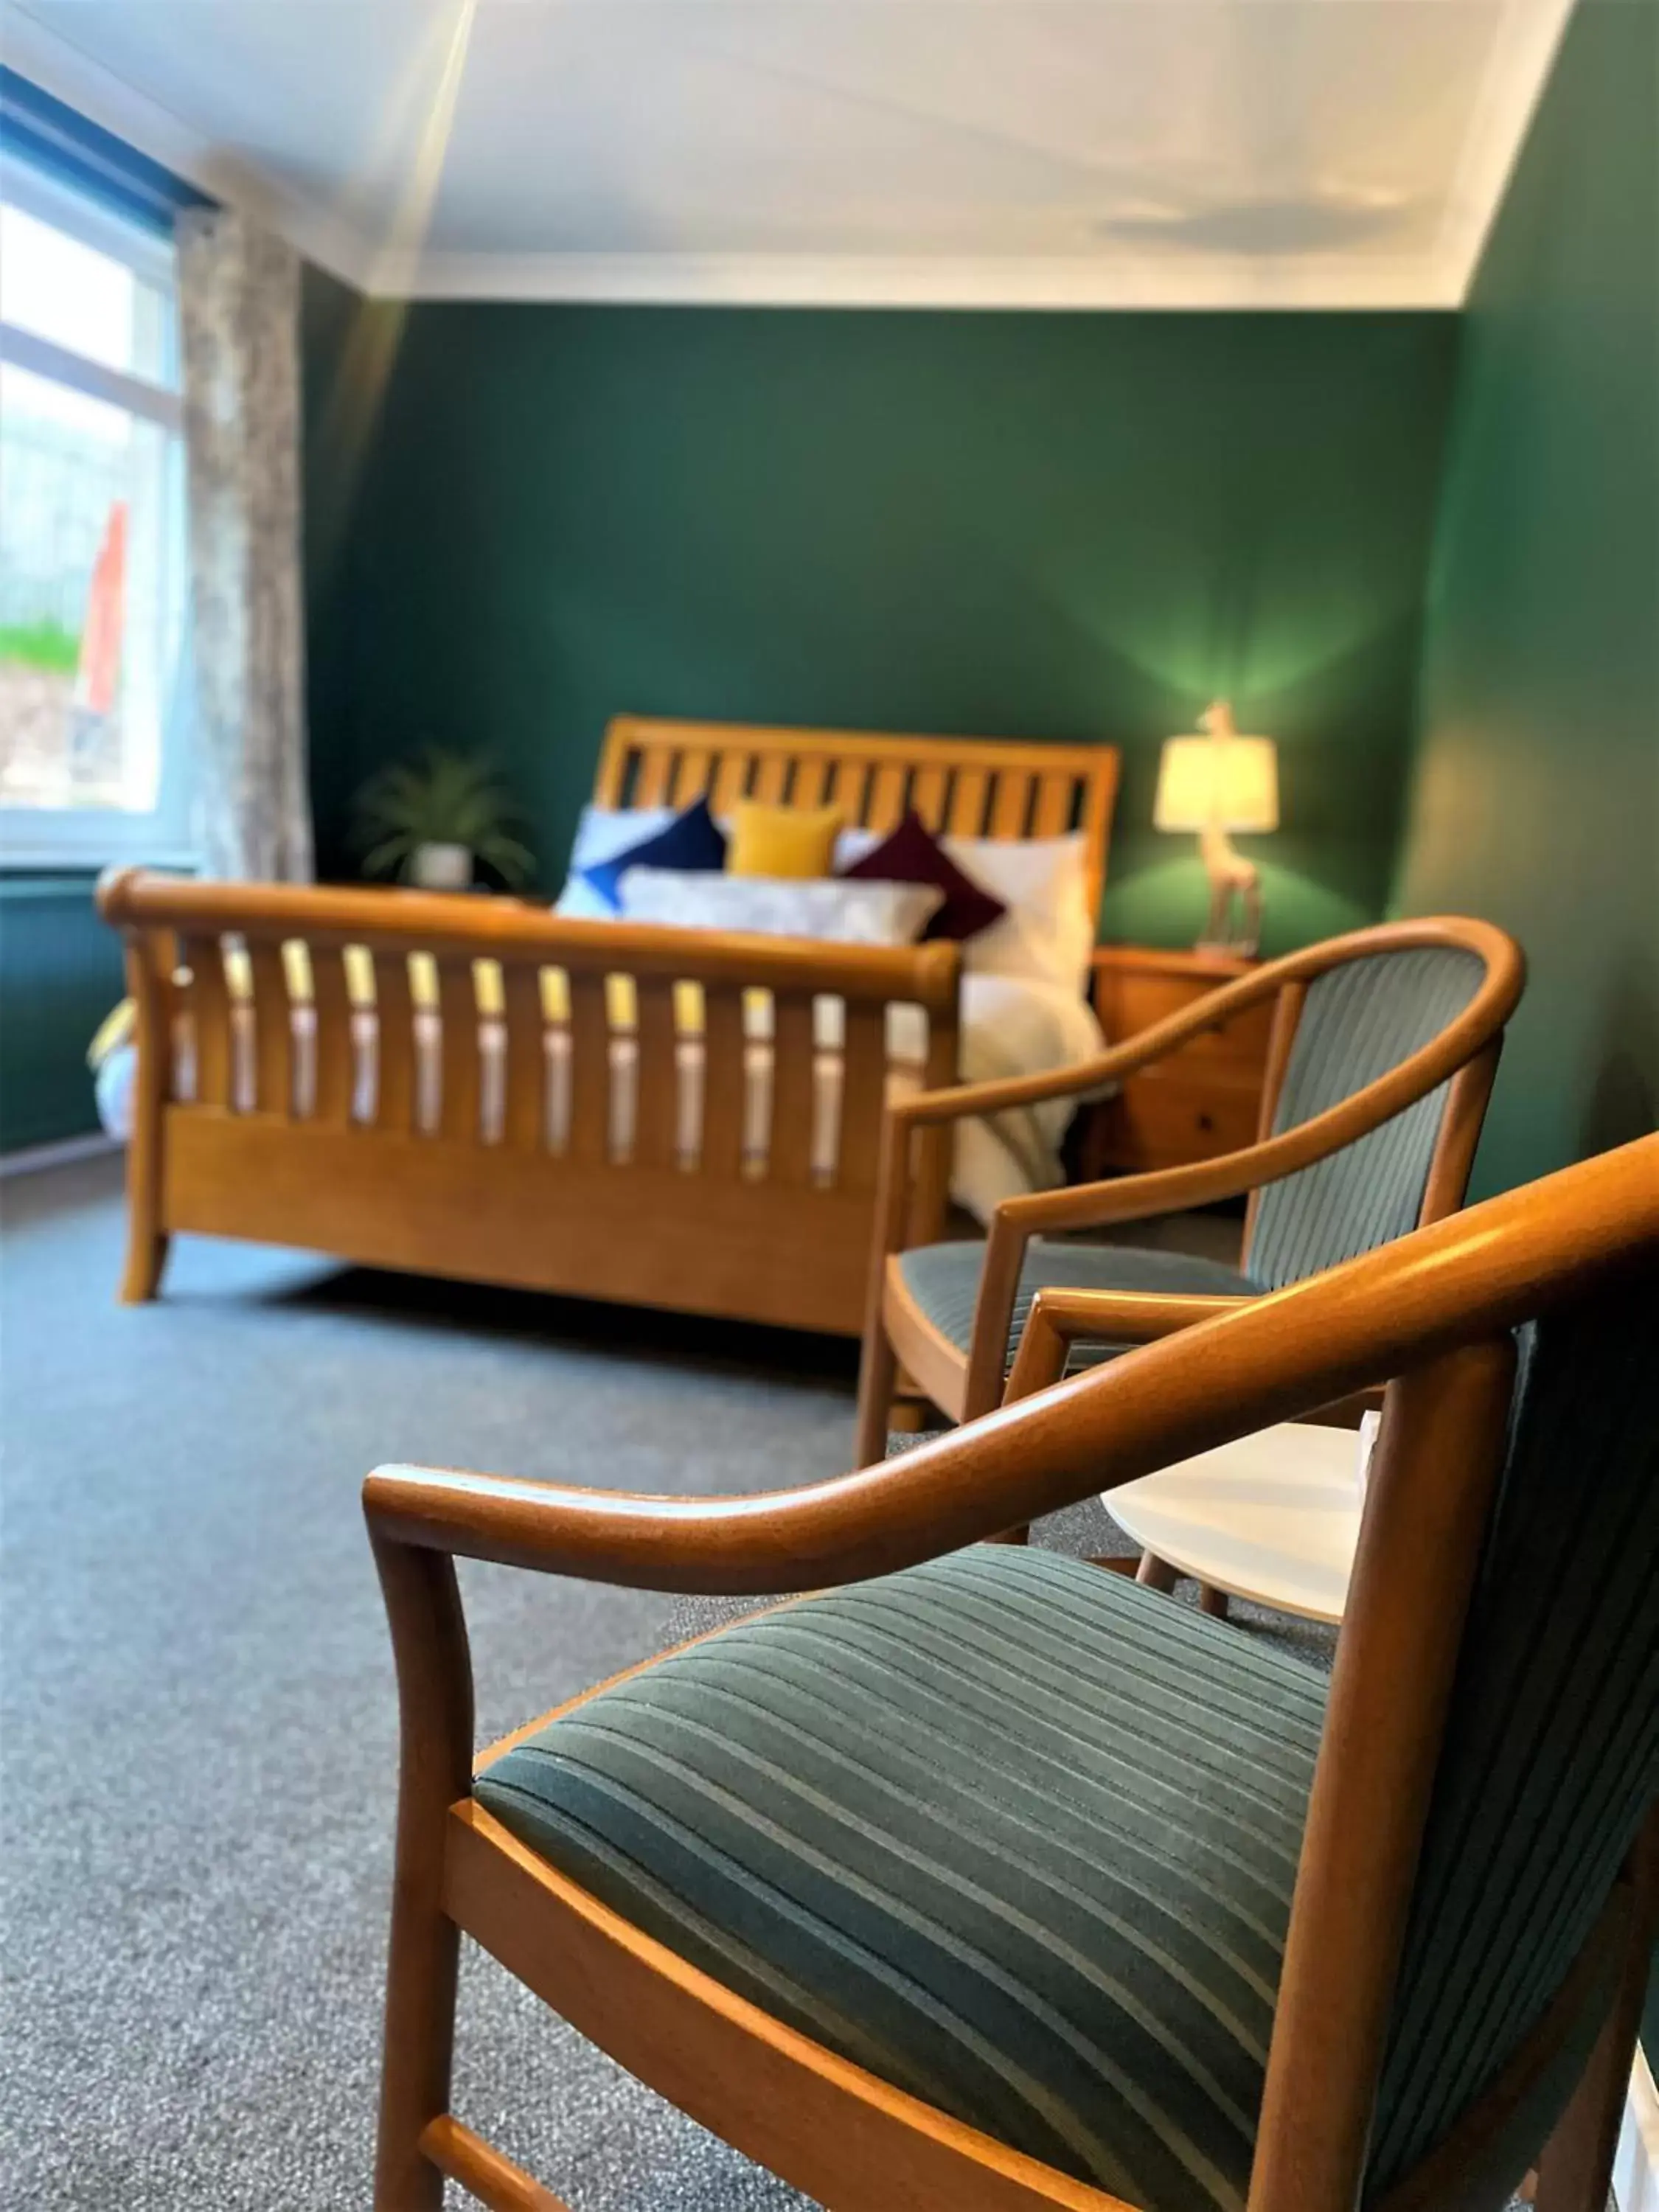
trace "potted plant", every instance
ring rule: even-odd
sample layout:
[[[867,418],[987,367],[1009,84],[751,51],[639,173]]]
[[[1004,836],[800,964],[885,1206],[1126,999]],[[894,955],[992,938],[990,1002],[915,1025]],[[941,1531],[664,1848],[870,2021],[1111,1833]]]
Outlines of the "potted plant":
[[[518,817],[510,796],[489,761],[428,746],[416,762],[389,764],[366,782],[356,801],[356,835],[366,876],[400,879],[428,890],[471,889],[477,863],[482,862],[510,889],[526,882],[533,867],[533,855],[512,831]]]

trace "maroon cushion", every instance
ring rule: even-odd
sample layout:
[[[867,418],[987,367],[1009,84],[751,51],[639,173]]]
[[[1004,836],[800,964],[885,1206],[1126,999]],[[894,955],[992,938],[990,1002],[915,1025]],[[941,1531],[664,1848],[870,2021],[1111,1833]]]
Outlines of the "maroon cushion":
[[[954,863],[913,810],[888,836],[857,862],[838,872],[843,878],[927,885],[940,889],[945,899],[923,931],[923,940],[966,940],[999,920],[1006,911],[1005,904],[983,889]]]

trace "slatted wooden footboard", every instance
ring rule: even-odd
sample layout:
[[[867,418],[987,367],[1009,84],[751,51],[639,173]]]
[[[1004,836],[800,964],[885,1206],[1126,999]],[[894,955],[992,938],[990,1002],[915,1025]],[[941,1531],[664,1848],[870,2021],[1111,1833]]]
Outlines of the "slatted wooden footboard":
[[[125,1297],[152,1296],[173,1232],[203,1232],[319,1250],[362,1263],[852,1334],[863,1320],[884,1101],[895,1084],[945,1085],[957,1074],[958,950],[951,945],[869,949],[565,920],[515,901],[411,892],[204,883],[127,870],[100,885],[99,909],[125,935],[138,1050]],[[946,1139],[927,1135],[913,1242],[939,1233],[946,1204]],[[922,1042],[902,1066],[899,1030]]]

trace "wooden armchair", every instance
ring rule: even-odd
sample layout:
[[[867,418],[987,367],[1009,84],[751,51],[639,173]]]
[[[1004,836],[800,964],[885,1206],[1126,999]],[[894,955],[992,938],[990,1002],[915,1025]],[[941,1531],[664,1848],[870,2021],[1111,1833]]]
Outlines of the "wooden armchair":
[[[1659,1318],[1659,1137],[1454,1217],[1020,1401],[886,1464],[795,1492],[704,1500],[625,1497],[478,1475],[389,1467],[368,1478],[365,1506],[389,1610],[402,1705],[402,1761],[376,2208],[435,2212],[447,2173],[497,2212],[557,2212],[557,2203],[447,2110],[458,1944],[463,1929],[635,2075],[835,2212],[1486,2212],[1536,2161],[1539,2212],[1601,2212],[1654,1924],[1659,1674],[1653,1631],[1659,1507],[1650,1351]],[[1297,1661],[1080,1561],[974,1540],[1382,1377],[1391,1376],[1351,1598],[1330,1683]],[[453,1556],[663,1590],[817,1594],[787,1601],[622,1676],[472,1759],[472,1688]]]
[[[998,1404],[1032,1297],[1040,1285],[1094,1290],[1110,1334],[1095,1343],[1095,1356],[1182,1328],[1449,1213],[1462,1203],[1507,1022],[1524,988],[1524,957],[1505,933],[1478,921],[1444,917],[1383,925],[1326,941],[1265,966],[1091,1060],[1045,1074],[923,1093],[889,1107],[877,1206],[878,1226],[860,1373],[855,1455],[861,1465],[883,1457],[898,1378],[952,1419],[974,1419]],[[1277,1000],[1259,1137],[1255,1145],[1206,1162],[1003,1200],[984,1240],[907,1246],[910,1183],[920,1133],[962,1119],[1091,1091],[1153,1064],[1248,1007]],[[1105,1243],[1055,1242],[1048,1232],[1099,1229],[1249,1194],[1242,1266]]]

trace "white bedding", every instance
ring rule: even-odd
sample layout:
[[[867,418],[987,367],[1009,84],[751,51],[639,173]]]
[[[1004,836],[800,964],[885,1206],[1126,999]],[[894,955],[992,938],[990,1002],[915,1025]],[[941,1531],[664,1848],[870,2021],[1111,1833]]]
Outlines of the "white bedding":
[[[1066,985],[1000,975],[966,973],[962,978],[961,1068],[964,1081],[998,1079],[1074,1065],[1104,1050],[1104,1036],[1091,1006]],[[1032,1190],[1053,1188],[1065,1181],[1058,1148],[1079,1101],[1069,1097],[957,1125],[952,1165],[951,1196],[984,1223],[1002,1199]]]
[[[963,1081],[991,1080],[1073,1064],[1103,1049],[1103,1035],[1090,1007],[1065,987],[1021,977],[969,974],[963,978],[960,1066]],[[1056,1185],[1064,1178],[1057,1149],[1076,1101],[1065,1099],[957,1127],[951,1195],[982,1221],[1005,1196]],[[839,1146],[841,1001],[827,996],[817,1000],[812,1160],[815,1174],[831,1181]],[[771,1089],[770,1002],[757,993],[747,1009],[745,1154],[759,1169],[767,1151]],[[888,1010],[889,1097],[897,1097],[921,1086],[927,1043],[926,1015],[919,1006],[894,1006]],[[615,1157],[628,1157],[636,1117],[637,1053],[632,1036],[619,1028],[611,1040],[611,1144]],[[689,1164],[697,1157],[701,1124],[703,1051],[700,1036],[683,1030],[677,1050],[678,1150]],[[481,1135],[486,1143],[499,1140],[502,1120],[506,1031],[501,1019],[486,1014],[479,1022]],[[545,1031],[547,1140],[550,1151],[562,1152],[569,1121],[568,1030],[553,1024]],[[416,1012],[417,1124],[434,1128],[441,1103],[441,1024],[435,1012]],[[376,1101],[376,1020],[371,1009],[352,1015],[354,1053],[353,1117],[369,1121]],[[239,1110],[250,1109],[255,1095],[252,1007],[233,1005],[233,1099]],[[314,1092],[314,1018],[308,1005],[293,1007],[295,1111],[308,1114]],[[117,1133],[125,1134],[131,1047],[122,1048],[100,1075],[100,1102]],[[179,1095],[188,1098],[194,1090],[192,1041],[186,1018],[174,1040]]]

